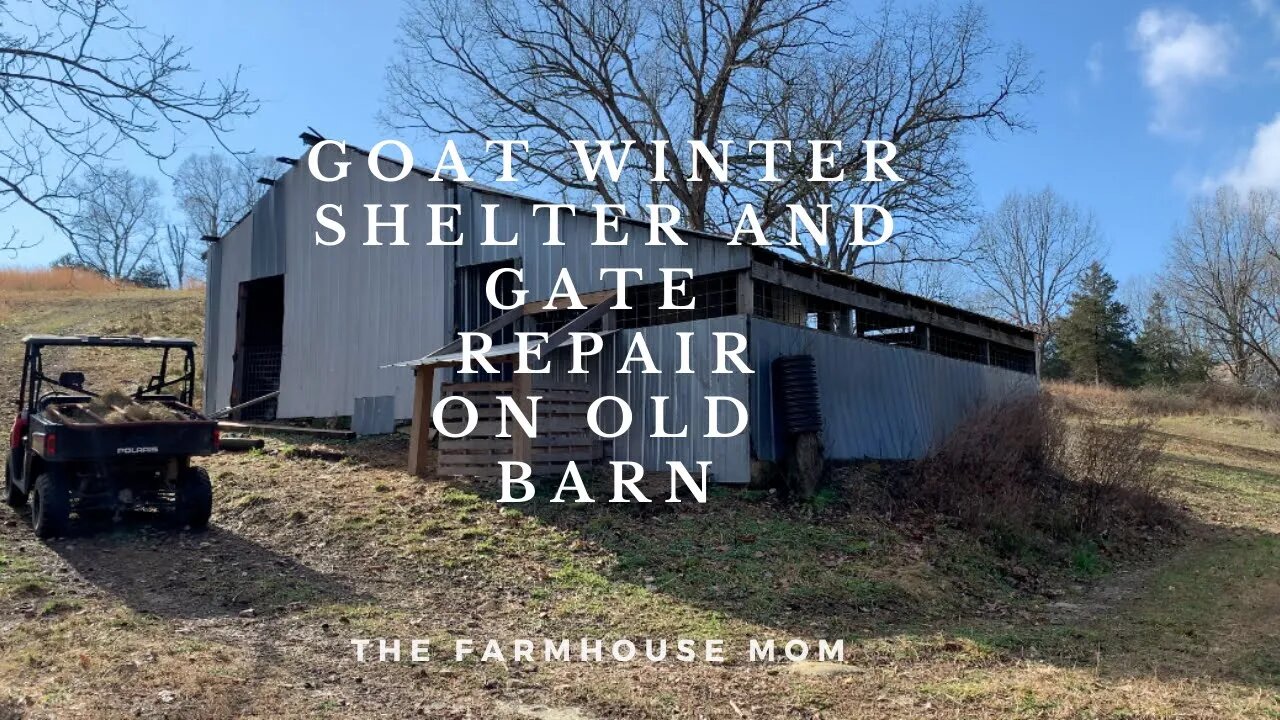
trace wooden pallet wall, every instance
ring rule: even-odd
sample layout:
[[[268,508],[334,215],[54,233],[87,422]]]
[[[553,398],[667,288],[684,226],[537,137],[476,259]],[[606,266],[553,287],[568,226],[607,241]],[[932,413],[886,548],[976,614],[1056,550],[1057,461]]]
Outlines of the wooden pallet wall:
[[[596,397],[589,387],[578,385],[534,386],[529,394],[538,397],[537,436],[530,439],[528,456],[534,475],[561,475],[568,461],[575,461],[581,466],[599,462],[603,456],[603,443],[587,426],[587,408]],[[517,396],[513,382],[448,383],[441,388],[444,396],[465,395],[477,408],[478,424],[466,438],[439,437],[436,475],[444,476],[500,477],[499,461],[516,459],[515,442],[519,441],[518,425],[514,418],[508,419],[508,429],[516,438],[497,438],[501,428],[499,395]],[[454,403],[445,410],[444,419],[449,428],[461,427],[466,417],[464,407]]]

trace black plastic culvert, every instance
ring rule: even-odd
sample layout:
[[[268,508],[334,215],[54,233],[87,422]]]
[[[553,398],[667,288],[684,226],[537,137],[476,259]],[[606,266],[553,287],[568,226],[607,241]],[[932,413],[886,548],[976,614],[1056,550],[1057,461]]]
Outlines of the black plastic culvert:
[[[775,412],[775,425],[788,436],[806,433],[821,433],[823,425],[815,359],[808,355],[781,356],[773,361],[771,369],[772,377],[772,395]]]

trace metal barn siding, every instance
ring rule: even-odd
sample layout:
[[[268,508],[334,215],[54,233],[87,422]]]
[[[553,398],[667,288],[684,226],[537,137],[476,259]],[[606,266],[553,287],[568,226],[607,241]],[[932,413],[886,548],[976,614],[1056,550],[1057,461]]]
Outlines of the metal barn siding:
[[[202,365],[201,386],[199,390],[201,403],[206,413],[216,411],[211,400],[217,382],[210,375],[217,370],[216,358],[220,355],[218,349],[220,336],[218,319],[220,314],[221,260],[221,252],[216,243],[210,243],[207,249],[205,286],[205,318],[203,342],[200,351],[200,361]]]
[[[619,231],[609,231],[608,238],[616,241],[622,232],[630,235],[626,246],[594,246],[597,219],[593,213],[579,209],[576,216],[561,214],[560,233],[563,246],[544,246],[548,236],[548,211],[533,213],[534,201],[478,189],[460,187],[458,192],[464,215],[458,228],[465,233],[465,242],[458,249],[458,266],[464,266],[520,258],[524,268],[524,287],[532,300],[549,297],[560,271],[567,268],[578,291],[583,293],[614,288],[612,276],[600,277],[600,268],[639,268],[645,274],[641,281],[632,276],[626,279],[633,285],[661,282],[660,268],[691,268],[698,275],[750,268],[752,255],[746,247],[736,247],[698,237],[687,237],[685,246],[666,244],[661,249],[647,245],[648,224],[619,219]],[[509,241],[514,233],[519,233],[519,246],[484,246],[486,217],[485,204],[498,205],[494,213],[494,239],[499,242]]]
[[[751,376],[752,440],[758,458],[777,461],[780,454],[773,421],[770,379],[770,363],[780,355],[811,354],[816,360],[824,426],[824,444],[828,457],[835,459],[915,459],[923,456],[968,414],[984,403],[1037,392],[1040,384],[1035,376],[907,348],[890,346],[867,340],[841,336],[752,317],[750,323],[750,352],[755,373]]]
[[[750,409],[748,400],[751,376],[738,372],[714,374],[715,348],[714,332],[734,332],[746,335],[748,322],[746,315],[735,315],[617,332],[613,344],[614,366],[602,368],[606,394],[616,395],[629,404],[634,415],[630,431],[612,441],[613,459],[640,462],[647,470],[668,471],[667,460],[681,460],[697,478],[697,460],[711,461],[709,472],[717,483],[744,484],[750,481],[751,446],[749,437],[754,418],[749,419],[748,430],[733,438],[705,438],[708,427],[707,396],[729,396],[737,399]],[[631,374],[614,374],[637,332],[641,332],[660,374],[644,374],[633,364]],[[654,438],[654,412],[650,397],[669,396],[666,406],[668,431],[688,425],[688,438]],[[678,332],[693,332],[690,349],[692,374],[676,374],[680,357]],[[725,417],[722,432],[731,429],[730,418]]]
[[[209,407],[227,406],[231,392],[239,283],[284,272],[284,316],[278,417],[327,417],[352,414],[356,397],[393,395],[397,418],[410,417],[414,377],[402,368],[383,369],[379,366],[418,356],[447,343],[452,336],[454,248],[425,246],[430,217],[426,203],[452,203],[453,186],[415,173],[396,183],[381,182],[370,173],[363,158],[345,158],[353,161],[345,180],[328,184],[312,178],[302,161],[279,180],[250,217],[221,239],[215,258],[219,266],[216,309],[211,303],[210,321],[217,326],[218,337],[209,360]],[[380,237],[383,247],[365,247],[366,203],[409,204],[405,214],[409,246],[393,247],[389,228]],[[338,246],[324,247],[315,243],[317,207],[330,203],[342,205],[346,239]],[[325,148],[322,167],[340,159],[337,149]],[[385,174],[394,175],[400,166],[382,160]],[[391,207],[383,207],[382,220],[391,217]]]
[[[288,185],[279,182],[272,192],[265,195],[257,202],[249,220],[253,228],[250,256],[250,272],[254,278],[268,277],[285,273],[285,243],[279,242],[275,233],[278,229],[286,227],[288,207]]]
[[[214,411],[229,405],[233,374],[239,292],[239,282],[251,279],[251,253],[253,241],[253,227],[251,222],[245,221],[238,224],[216,243],[211,243],[209,261],[209,280],[206,290],[206,334],[217,338],[205,341],[205,388],[204,403],[206,411]]]

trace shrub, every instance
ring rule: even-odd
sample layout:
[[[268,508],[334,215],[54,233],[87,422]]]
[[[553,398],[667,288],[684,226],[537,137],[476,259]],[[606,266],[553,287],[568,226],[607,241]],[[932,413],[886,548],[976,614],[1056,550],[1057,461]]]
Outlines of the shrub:
[[[1063,447],[1062,424],[1056,407],[1045,397],[1038,396],[1028,400],[990,405],[978,410],[959,426],[926,458],[917,465],[914,480],[906,489],[916,503],[930,510],[954,516],[969,524],[993,527],[998,524],[1014,529],[1034,525],[1038,508],[1055,503],[1061,493],[1061,478],[1056,474],[1057,458]]]
[[[1133,524],[1152,525],[1164,523],[1169,518],[1162,495],[1163,480],[1158,467],[1164,442],[1151,429],[1151,420],[1131,418],[1112,423],[1091,416],[1083,419],[1068,432],[1068,441],[1061,457],[1061,470],[1070,480],[1074,493],[1073,520],[1076,530],[1088,533],[1102,533]]]
[[[1164,501],[1158,463],[1163,443],[1144,420],[1126,419],[1118,421],[1097,416],[1068,421],[1061,406],[1046,394],[987,406],[974,413],[916,466],[912,479],[902,491],[920,508],[951,516],[968,525],[988,530],[998,537],[1045,535],[1057,539],[1122,532],[1135,526],[1162,524],[1171,518]]]

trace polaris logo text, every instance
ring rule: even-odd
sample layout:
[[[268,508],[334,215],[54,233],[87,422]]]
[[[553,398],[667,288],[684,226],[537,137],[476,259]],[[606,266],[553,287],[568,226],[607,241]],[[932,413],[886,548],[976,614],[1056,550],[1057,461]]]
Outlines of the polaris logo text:
[[[159,452],[159,448],[155,446],[146,446],[144,447],[124,447],[116,449],[117,454],[124,454],[128,455],[139,454],[154,454]]]

